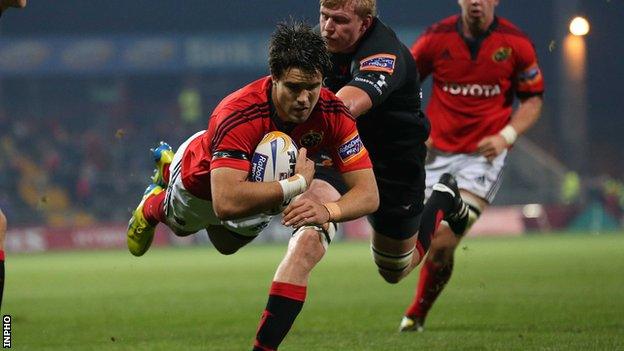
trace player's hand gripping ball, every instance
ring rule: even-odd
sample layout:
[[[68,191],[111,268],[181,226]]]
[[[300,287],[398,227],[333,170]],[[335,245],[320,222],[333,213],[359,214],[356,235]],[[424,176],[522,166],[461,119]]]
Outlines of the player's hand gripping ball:
[[[251,181],[256,182],[267,182],[278,181],[289,178],[294,175],[295,166],[298,154],[298,149],[293,140],[286,134],[278,131],[274,131],[266,134],[256,148],[251,160],[252,168],[249,176]],[[282,212],[290,201],[286,201],[276,208],[266,213],[274,215]]]

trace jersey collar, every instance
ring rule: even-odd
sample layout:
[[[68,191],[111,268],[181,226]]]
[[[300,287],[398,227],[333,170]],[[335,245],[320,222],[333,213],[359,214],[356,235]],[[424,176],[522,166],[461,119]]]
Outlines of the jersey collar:
[[[471,57],[474,61],[477,58],[479,50],[483,41],[498,27],[499,21],[497,16],[495,16],[492,22],[486,31],[478,36],[472,39],[465,37],[463,33],[462,22],[462,18],[459,14],[456,24],[456,30],[459,35],[466,44],[470,51]]]

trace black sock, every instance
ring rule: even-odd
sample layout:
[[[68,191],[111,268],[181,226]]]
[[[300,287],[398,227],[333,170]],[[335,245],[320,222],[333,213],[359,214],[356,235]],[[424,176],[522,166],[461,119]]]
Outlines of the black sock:
[[[444,218],[447,213],[453,209],[453,200],[449,194],[436,192],[434,191],[425,204],[419,229],[418,240],[419,245],[425,253],[427,252],[430,246],[432,238],[439,225],[440,221]]]
[[[269,297],[266,308],[263,314],[258,328],[253,350],[256,351],[265,351],[276,350],[288,332],[302,308],[304,303],[306,292],[306,287],[280,282],[273,282],[271,288]]]

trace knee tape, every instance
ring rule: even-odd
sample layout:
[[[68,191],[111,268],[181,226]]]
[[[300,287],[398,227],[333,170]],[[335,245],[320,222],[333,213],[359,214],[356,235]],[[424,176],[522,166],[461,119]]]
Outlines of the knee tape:
[[[380,269],[392,272],[401,272],[407,268],[411,263],[413,255],[414,249],[413,247],[410,251],[400,254],[392,254],[381,251],[377,249],[371,244],[371,250],[373,258],[376,264]]]
[[[329,245],[335,236],[337,228],[337,223],[329,222],[327,231],[321,227],[317,225],[311,226],[304,226],[297,229],[292,235],[293,238],[304,232],[304,231],[308,229],[312,229],[316,231],[320,236],[323,247],[327,250]]]

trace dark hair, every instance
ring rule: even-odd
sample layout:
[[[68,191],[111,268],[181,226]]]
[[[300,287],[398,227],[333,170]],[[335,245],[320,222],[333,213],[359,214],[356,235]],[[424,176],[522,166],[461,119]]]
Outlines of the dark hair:
[[[277,25],[277,28],[272,35],[269,48],[269,60],[270,72],[274,77],[279,78],[289,69],[293,68],[297,68],[308,74],[315,74],[319,72],[324,76],[328,73],[331,67],[331,63],[324,39],[307,24],[292,20],[289,22],[282,22]]]

